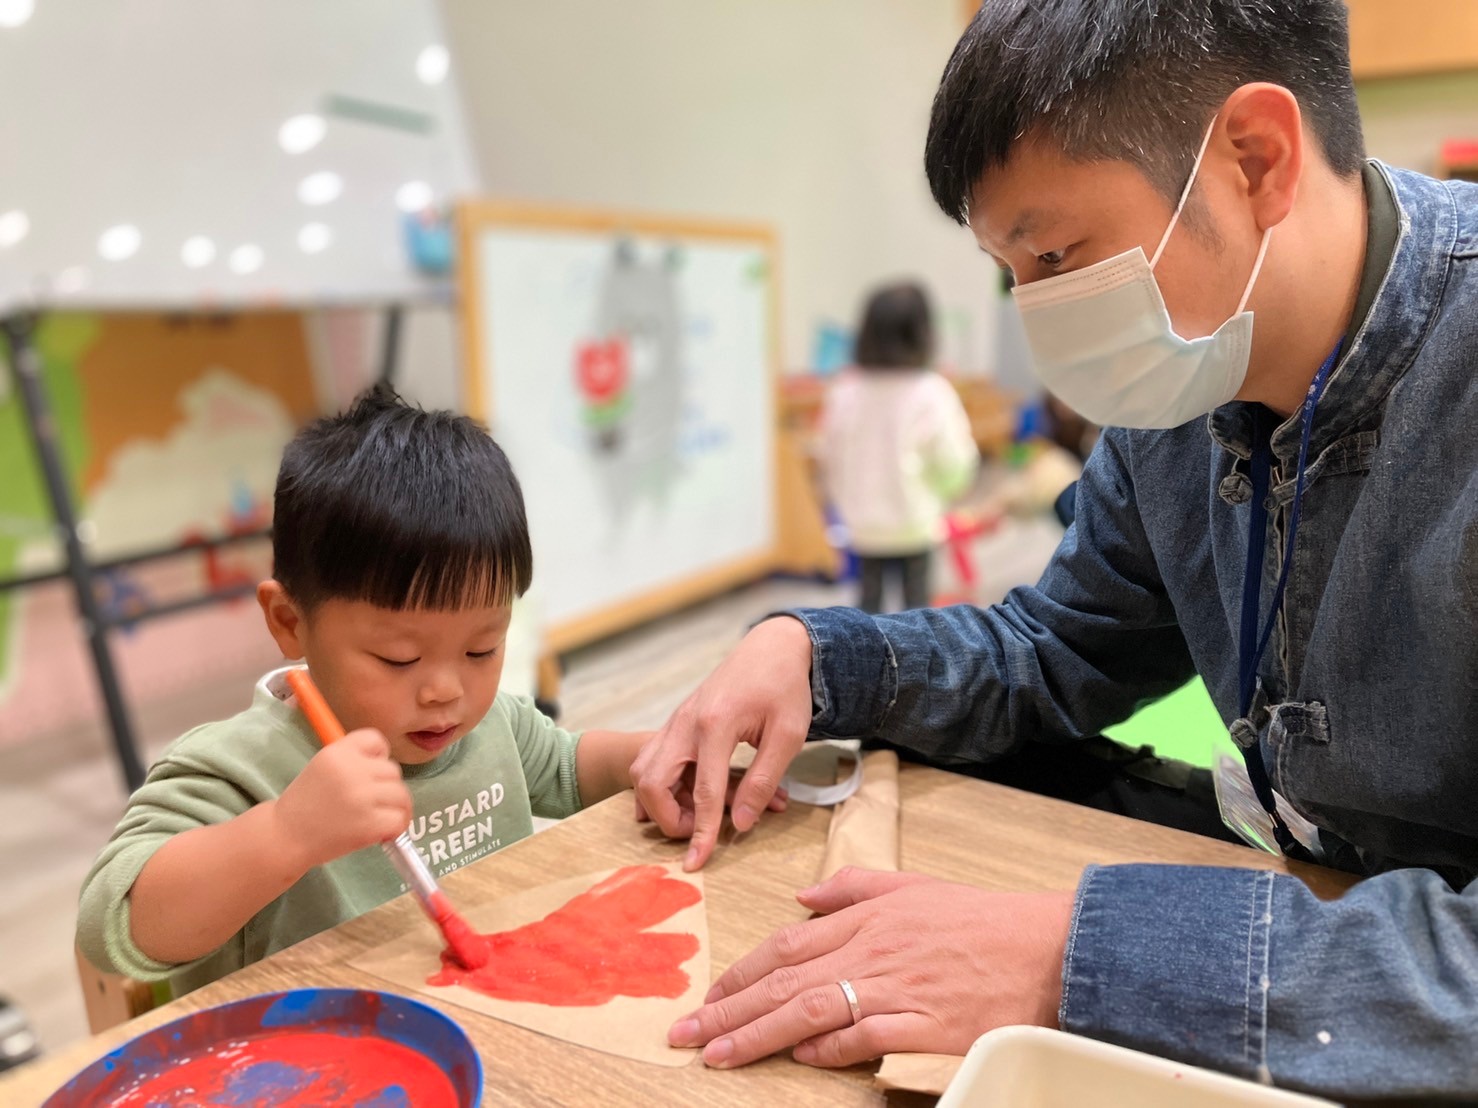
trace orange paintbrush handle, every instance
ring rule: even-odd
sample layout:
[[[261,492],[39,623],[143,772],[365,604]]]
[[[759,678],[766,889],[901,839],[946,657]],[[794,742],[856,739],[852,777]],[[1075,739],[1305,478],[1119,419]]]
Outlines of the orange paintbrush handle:
[[[312,680],[306,669],[292,669],[286,675],[286,679],[296,698],[300,709],[307,718],[320,740],[325,746],[345,736],[344,729]]]
[[[487,945],[454,910],[436,883],[435,877],[419,855],[408,833],[402,831],[398,836],[382,843],[382,847],[393,866],[442,933],[453,956],[469,969],[479,968],[487,963],[490,954]],[[307,718],[324,747],[345,736],[345,731],[305,669],[293,669],[286,674],[286,679],[296,698],[300,709]]]

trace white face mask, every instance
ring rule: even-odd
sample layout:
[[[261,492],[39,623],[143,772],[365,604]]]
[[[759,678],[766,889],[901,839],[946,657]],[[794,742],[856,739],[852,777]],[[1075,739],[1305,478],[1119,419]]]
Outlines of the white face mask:
[[[1251,347],[1253,314],[1244,310],[1262,266],[1272,228],[1265,230],[1254,267],[1235,314],[1211,336],[1188,340],[1176,335],[1153,272],[1188,200],[1212,132],[1209,127],[1178,205],[1152,259],[1147,260],[1141,247],[1077,271],[1013,289],[1039,377],[1048,389],[1070,407],[1099,425],[1138,428],[1171,428],[1193,420],[1232,400],[1245,381]]]

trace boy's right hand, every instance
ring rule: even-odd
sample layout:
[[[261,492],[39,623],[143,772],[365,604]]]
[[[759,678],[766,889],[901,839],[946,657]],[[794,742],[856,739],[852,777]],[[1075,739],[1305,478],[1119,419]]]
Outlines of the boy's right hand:
[[[393,839],[407,828],[413,815],[413,803],[398,765],[391,760],[389,743],[377,729],[360,729],[321,749],[275,802],[275,819],[283,848],[300,859],[304,872],[364,847]]]

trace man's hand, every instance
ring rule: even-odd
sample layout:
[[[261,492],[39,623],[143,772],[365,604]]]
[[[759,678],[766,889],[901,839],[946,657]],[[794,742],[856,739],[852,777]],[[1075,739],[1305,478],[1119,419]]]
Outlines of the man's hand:
[[[789,792],[783,785],[776,789],[765,810],[777,813],[787,811],[789,804]],[[732,810],[742,777],[742,771],[731,768],[731,774],[725,798],[725,808]],[[690,766],[684,777],[684,784],[675,795],[680,806],[692,807],[691,785],[692,771]],[[651,818],[637,800],[635,816],[639,822],[650,822]]]
[[[755,759],[734,791],[732,820],[737,830],[748,831],[774,799],[779,783],[807,737],[812,713],[810,681],[811,643],[805,627],[797,620],[781,616],[756,626],[710,677],[677,710],[662,731],[644,747],[631,769],[640,815],[646,814],[670,837],[693,839],[683,866],[690,871],[700,868],[713,853],[729,788],[729,764],[734,749],[743,741],[757,747]]]
[[[704,1045],[704,1062],[722,1068],[743,1065],[793,1045],[796,1061],[819,1066],[847,1066],[891,1052],[965,1053],[976,1038],[990,1029],[1014,1023],[1057,1027],[1063,963],[1074,893],[999,894],[912,874],[884,873],[846,868],[825,883],[798,895],[802,904],[823,916],[785,927],[725,972],[709,993],[704,1007],[674,1025],[668,1039],[675,1046]],[[839,981],[851,982],[862,1014],[856,1022]]]

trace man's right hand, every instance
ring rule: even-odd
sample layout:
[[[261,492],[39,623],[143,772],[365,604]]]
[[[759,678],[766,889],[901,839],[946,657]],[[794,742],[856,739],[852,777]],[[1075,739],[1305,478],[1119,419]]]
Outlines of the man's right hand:
[[[742,741],[756,747],[756,755],[734,794],[732,820],[737,830],[748,831],[766,809],[788,767],[805,742],[812,716],[810,676],[812,647],[805,625],[792,617],[779,617],[759,624],[678,709],[660,733],[646,745],[631,767],[638,805],[670,837],[692,839],[683,867],[691,871],[702,867],[714,850],[724,810],[732,752]]]
[[[294,851],[306,870],[370,845],[393,839],[407,828],[413,814],[413,803],[398,766],[390,757],[389,743],[378,730],[362,729],[351,732],[317,752],[294,780],[274,802],[274,822],[284,845]]]

